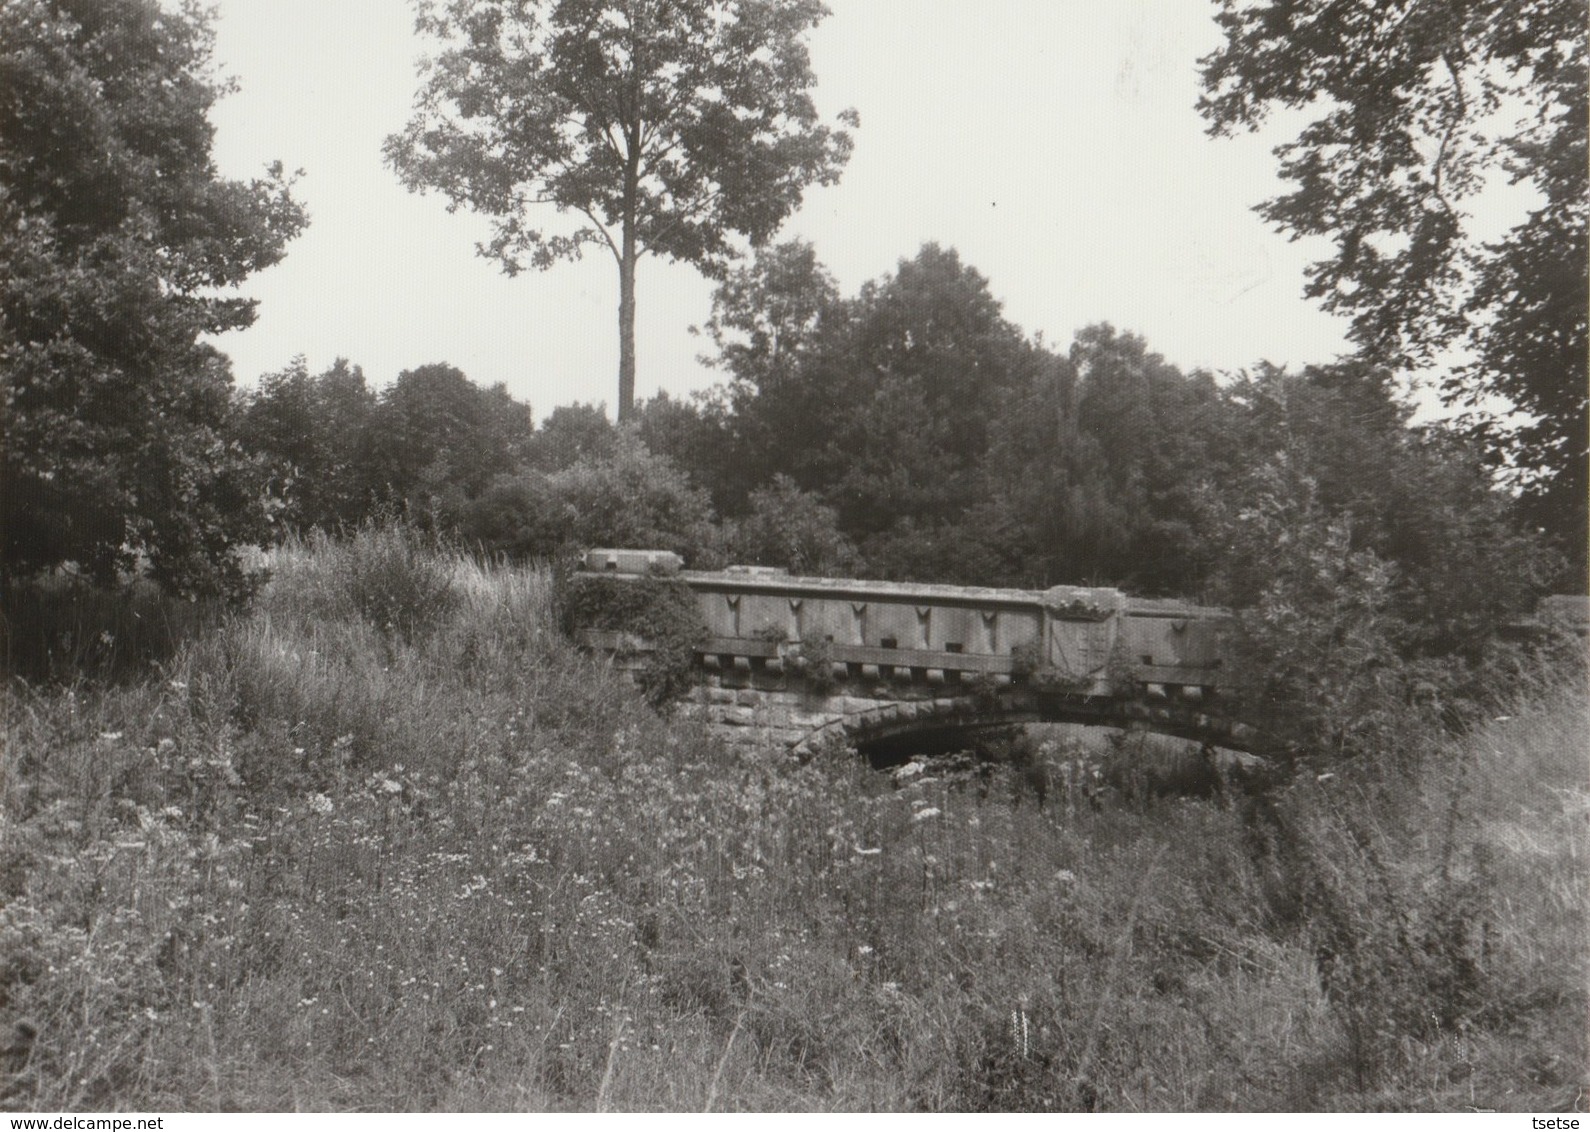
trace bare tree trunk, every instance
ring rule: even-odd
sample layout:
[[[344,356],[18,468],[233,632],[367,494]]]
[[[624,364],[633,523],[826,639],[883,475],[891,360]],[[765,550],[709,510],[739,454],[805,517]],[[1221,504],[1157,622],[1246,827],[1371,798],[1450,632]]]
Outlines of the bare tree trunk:
[[[620,298],[619,313],[620,355],[617,418],[620,424],[633,418],[636,374],[635,341],[636,270],[638,255],[636,227],[639,198],[639,125],[629,132],[629,156],[625,173],[624,196],[624,218],[620,264]]]
[[[633,418],[636,374],[635,341],[635,282],[637,256],[633,237],[626,227],[623,243],[623,253],[620,265],[620,293],[619,316],[620,351],[617,419],[621,423]]]

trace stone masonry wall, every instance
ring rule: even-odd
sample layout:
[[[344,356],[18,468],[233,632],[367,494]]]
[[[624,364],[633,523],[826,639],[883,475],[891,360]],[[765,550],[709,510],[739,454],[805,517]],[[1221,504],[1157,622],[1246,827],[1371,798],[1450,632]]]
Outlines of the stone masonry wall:
[[[712,724],[731,742],[764,749],[784,747],[804,755],[823,742],[936,717],[964,716],[978,712],[977,702],[968,694],[947,695],[945,689],[902,684],[881,689],[878,695],[867,695],[865,689],[849,688],[825,695],[779,686],[725,686],[723,678],[714,674],[679,705],[680,714]]]

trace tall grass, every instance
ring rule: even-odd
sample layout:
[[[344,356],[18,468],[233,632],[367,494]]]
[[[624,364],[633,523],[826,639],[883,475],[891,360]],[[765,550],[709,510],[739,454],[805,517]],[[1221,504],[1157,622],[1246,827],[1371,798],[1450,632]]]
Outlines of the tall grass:
[[[731,749],[688,723],[665,719],[557,632],[549,576],[481,566],[391,531],[366,530],[347,543],[317,540],[283,550],[254,609],[188,641],[149,679],[46,689],[14,684],[6,713],[0,837],[0,1024],[27,1023],[0,1080],[7,1105],[48,1108],[1008,1109],[1545,1108],[1570,1100],[1585,1061],[1585,695],[1579,686],[1549,686],[1461,741],[1435,736],[1398,770],[1305,781],[1267,802],[1167,800],[1040,808],[1017,770],[977,777],[934,763],[888,777],[846,757],[809,765]]]

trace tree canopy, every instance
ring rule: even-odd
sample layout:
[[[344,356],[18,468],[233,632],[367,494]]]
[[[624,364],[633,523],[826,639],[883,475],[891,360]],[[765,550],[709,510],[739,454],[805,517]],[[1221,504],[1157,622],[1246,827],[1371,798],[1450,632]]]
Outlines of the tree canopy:
[[[263,534],[264,514],[248,462],[224,440],[231,376],[226,358],[200,338],[251,324],[254,304],[233,292],[248,275],[277,261],[306,221],[279,166],[249,182],[221,178],[212,163],[209,109],[225,88],[207,71],[211,37],[205,18],[195,7],[173,12],[154,0],[15,0],[0,7],[0,365],[6,426],[3,483],[5,569],[16,574],[71,563],[103,582],[142,556],[158,581],[189,592],[228,588],[240,579],[233,547]]]
[[[626,420],[633,412],[635,376],[635,269],[639,256],[652,253],[718,275],[736,255],[735,234],[757,245],[772,236],[810,184],[835,182],[851,150],[849,133],[821,124],[810,94],[815,82],[804,37],[827,13],[819,0],[454,0],[422,6],[417,29],[444,45],[426,65],[412,121],[386,143],[387,157],[410,189],[430,189],[491,218],[495,235],[477,250],[514,274],[527,262],[540,269],[599,244],[613,256],[620,276],[618,416]],[[540,227],[539,205],[582,218],[576,227],[557,230]],[[844,113],[842,124],[856,125],[854,112]]]
[[[1306,109],[1312,120],[1278,150],[1281,173],[1295,188],[1261,206],[1260,214],[1294,236],[1328,236],[1334,253],[1313,265],[1307,291],[1328,309],[1349,315],[1362,360],[1381,368],[1447,367],[1441,383],[1449,402],[1474,408],[1470,423],[1497,465],[1511,470],[1533,519],[1553,533],[1584,567],[1590,389],[1587,385],[1587,93],[1585,7],[1577,0],[1407,0],[1393,4],[1327,0],[1221,0],[1225,45],[1204,60],[1202,110],[1215,134],[1255,128],[1276,108]],[[1527,215],[1497,239],[1478,229],[1475,201],[1502,176],[1533,193]],[[1520,424],[1489,404],[1498,395],[1526,418]]]
[[[232,432],[246,450],[264,459],[273,495],[282,503],[280,522],[285,528],[301,532],[316,528],[330,531],[355,529],[370,510],[371,485],[365,444],[376,405],[376,394],[367,386],[363,370],[339,357],[323,374],[310,375],[304,357],[296,357],[284,371],[262,375],[256,387],[238,396]]]

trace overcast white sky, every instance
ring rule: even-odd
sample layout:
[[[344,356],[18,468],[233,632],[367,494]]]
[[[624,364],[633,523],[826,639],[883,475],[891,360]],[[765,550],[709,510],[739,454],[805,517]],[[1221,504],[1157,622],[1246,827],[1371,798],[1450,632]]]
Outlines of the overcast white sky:
[[[829,0],[833,13],[812,37],[818,103],[828,117],[854,106],[863,118],[853,158],[839,186],[811,192],[782,235],[808,238],[848,294],[932,240],[953,248],[987,277],[1011,321],[1063,348],[1077,329],[1101,319],[1134,331],[1180,367],[1234,370],[1264,360],[1300,365],[1344,353],[1343,324],[1302,299],[1303,266],[1322,251],[1269,231],[1250,208],[1279,190],[1270,148],[1285,136],[1208,139],[1196,111],[1196,60],[1219,43],[1210,0]],[[282,264],[253,278],[244,291],[261,300],[257,325],[219,340],[244,384],[304,353],[313,372],[345,355],[377,386],[420,364],[448,361],[482,384],[503,381],[542,416],[561,403],[615,401],[617,276],[606,255],[511,279],[472,250],[487,225],[469,214],[448,215],[441,197],[408,193],[383,164],[380,145],[407,120],[416,82],[413,61],[429,47],[415,37],[405,0],[220,0],[216,62],[242,86],[216,108],[216,157],[225,175],[250,177],[275,158],[306,171],[298,189],[313,218]],[[705,343],[687,332],[709,316],[711,286],[687,266],[642,260],[639,288],[637,392],[683,394],[721,379],[696,361]]]

